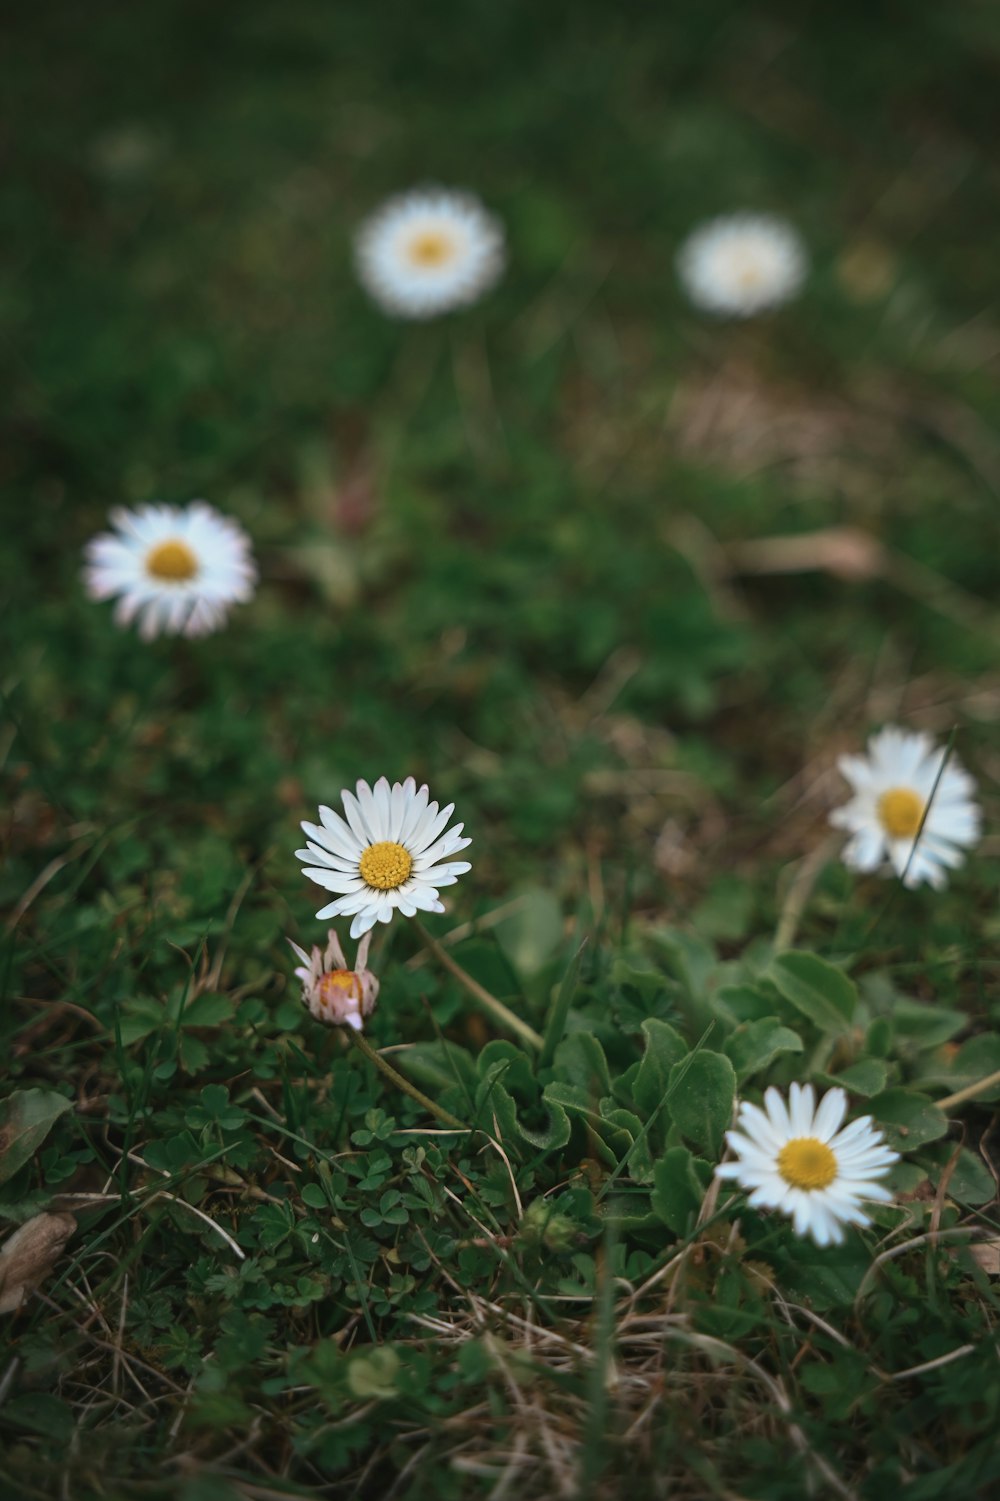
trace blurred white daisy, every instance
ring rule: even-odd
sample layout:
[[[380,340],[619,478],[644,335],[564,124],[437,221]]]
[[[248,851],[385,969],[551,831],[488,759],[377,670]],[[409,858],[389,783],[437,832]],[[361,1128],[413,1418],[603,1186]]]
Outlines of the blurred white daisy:
[[[716,1167],[716,1177],[735,1181],[748,1192],[750,1207],[779,1209],[792,1219],[797,1235],[809,1235],[820,1246],[842,1243],[844,1224],[865,1225],[870,1221],[861,1206],[866,1201],[892,1202],[892,1193],[877,1182],[898,1159],[898,1154],[886,1147],[882,1136],[873,1126],[870,1117],[861,1117],[840,1130],[848,1104],[844,1089],[830,1088],[816,1109],[813,1087],[791,1084],[788,1105],[774,1086],[765,1091],[764,1110],[745,1101],[740,1104],[736,1129],[725,1133],[729,1147],[739,1158]]]
[[[358,938],[378,922],[388,923],[396,910],[411,918],[419,911],[444,912],[437,892],[472,868],[469,862],[448,859],[472,842],[462,836],[463,823],[446,828],[455,804],[442,808],[430,799],[427,785],[417,788],[413,777],[391,786],[383,776],[372,789],[365,781],[357,781],[355,794],[345,789],[341,794],[345,818],[323,805],[319,810],[321,824],[301,823],[309,843],[295,854],[306,863],[305,876],[338,895],[315,915],[320,919],[351,915],[351,938]]]
[[[349,969],[337,934],[331,928],[325,952],[317,945],[308,953],[292,941],[288,940],[301,964],[293,973],[302,981],[304,1003],[316,1019],[333,1024],[346,1024],[358,1031],[362,1030],[363,1021],[374,1009],[380,986],[379,980],[366,966],[371,937],[370,932],[364,935],[357,947],[354,970]]]
[[[682,245],[677,258],[678,274],[691,301],[698,307],[720,316],[748,317],[782,305],[797,296],[806,275],[808,257],[798,234],[788,222],[767,214],[739,213],[712,219],[695,230]]]
[[[130,511],[121,507],[110,514],[114,530],[97,536],[86,545],[84,582],[89,596],[99,600],[116,597],[115,620],[122,627],[137,619],[140,636],[148,640],[160,634],[206,635],[222,626],[231,605],[251,598],[257,577],[248,537],[241,527],[200,500],[183,507],[152,503]]]
[[[855,793],[848,803],[830,813],[830,823],[851,833],[841,855],[846,865],[861,872],[892,868],[908,888],[927,882],[938,889],[945,884],[948,868],[962,865],[965,848],[976,844],[980,834],[980,812],[975,800],[975,782],[951,756],[945,765],[945,749],[937,749],[927,735],[888,727],[870,739],[867,756],[841,756],[837,765]]]
[[[359,278],[373,299],[388,313],[404,318],[425,319],[472,303],[498,280],[504,265],[504,236],[502,226],[475,197],[459,192],[429,186],[392,198],[361,226],[354,245]]]

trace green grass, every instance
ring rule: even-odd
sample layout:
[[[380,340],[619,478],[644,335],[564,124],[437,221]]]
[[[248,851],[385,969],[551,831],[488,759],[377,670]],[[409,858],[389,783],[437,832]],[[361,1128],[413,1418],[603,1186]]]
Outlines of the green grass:
[[[628,6],[244,4],[150,3],[24,9],[5,35],[0,255],[4,636],[0,653],[8,927],[0,954],[7,1095],[38,1088],[71,1102],[1,1165],[0,1215],[11,1229],[44,1209],[73,1211],[78,1228],[36,1296],[3,1322],[0,1477],[11,1496],[229,1501],[284,1496],[750,1498],[987,1496],[1000,1481],[995,1090],[942,1114],[934,1104],[1000,1067],[997,976],[1000,455],[995,413],[998,22],[987,6]],[[484,1013],[398,922],[372,948],[382,990],[369,1041],[473,1134],[449,1132],[301,1007],[286,939],[320,941],[317,896],[296,863],[297,824],[356,777],[425,778],[466,823],[474,866],[430,925],[466,969],[547,1039],[540,1063]],[[901,1149],[897,1201],[840,1249],[821,1251],[707,1188],[733,1095],[849,1071],[854,1110],[872,1112]],[[843,791],[833,765],[884,721],[947,737],[979,782],[987,835],[945,893],[907,892],[811,856]],[[263,583],[218,637],[145,646],[82,595],[80,552],[113,505],[203,495],[251,532]],[[428,179],[472,188],[507,225],[511,264],[481,307],[425,327],[389,323],[367,301],[351,273],[351,231],[386,195]],[[789,215],[809,243],[813,272],[800,303],[749,326],[711,323],[685,305],[672,269],[677,244],[700,218],[746,205]],[[779,572],[751,543],[848,527],[877,543],[861,573]],[[806,996],[773,950],[801,902],[794,943],[810,956]]]

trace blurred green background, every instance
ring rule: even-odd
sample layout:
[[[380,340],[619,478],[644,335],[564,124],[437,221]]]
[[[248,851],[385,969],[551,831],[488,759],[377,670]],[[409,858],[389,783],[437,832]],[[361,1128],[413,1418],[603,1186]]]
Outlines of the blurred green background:
[[[843,789],[833,763],[885,721],[947,735],[980,783],[987,837],[946,895],[895,902],[866,957],[904,968],[913,994],[998,1020],[985,953],[997,940],[1000,450],[996,421],[999,11],[989,4],[498,4],[165,3],[72,5],[58,1],[7,18],[0,148],[0,417],[4,862],[0,893],[19,921],[4,950],[4,1036],[14,1078],[66,1085],[135,1119],[125,1052],[208,949],[218,990],[255,1009],[215,1038],[190,1039],[180,1070],[139,1091],[152,1130],[173,1089],[286,1075],[330,1040],[302,1039],[284,934],[314,942],[321,896],[298,872],[296,824],[358,777],[417,775],[467,823],[474,869],[449,895],[450,923],[489,913],[519,891],[546,889],[560,912],[618,943],[627,922],[692,924],[725,948],[772,931],[793,863],[817,846]],[[216,638],[144,645],[83,596],[80,553],[115,505],[197,497],[238,518],[251,534],[262,577],[257,597]],[[393,323],[368,301],[352,275],[352,232],[385,197],[426,181],[470,189],[506,224],[510,264],[499,288],[474,310],[424,326]],[[788,216],[808,244],[812,273],[798,303],[745,326],[709,320],[685,303],[673,270],[678,244],[701,219],[746,207]],[[808,942],[862,952],[889,889],[828,866],[804,922]],[[411,971],[375,1022],[382,1044],[428,1029]],[[129,1465],[151,1477],[159,1440]],[[378,962],[410,952],[394,930]]]

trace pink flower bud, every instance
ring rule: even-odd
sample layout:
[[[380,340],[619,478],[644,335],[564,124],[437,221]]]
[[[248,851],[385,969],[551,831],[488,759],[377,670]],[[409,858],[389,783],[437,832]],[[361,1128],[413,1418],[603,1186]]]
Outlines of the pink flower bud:
[[[364,1018],[372,1013],[379,991],[379,980],[366,966],[371,934],[365,933],[357,947],[354,970],[348,969],[342,948],[335,931],[330,929],[325,952],[315,944],[309,954],[289,939],[290,945],[302,963],[295,971],[296,976],[302,981],[302,1000],[316,1019],[334,1025],[347,1025],[361,1031]]]

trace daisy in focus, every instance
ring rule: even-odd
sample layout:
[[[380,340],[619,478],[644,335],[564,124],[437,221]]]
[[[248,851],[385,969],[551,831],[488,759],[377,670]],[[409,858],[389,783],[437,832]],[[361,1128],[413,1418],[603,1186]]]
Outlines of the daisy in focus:
[[[855,794],[850,801],[830,814],[830,823],[851,833],[841,855],[845,864],[858,871],[892,870],[911,888],[925,882],[939,889],[946,883],[947,870],[962,865],[965,849],[975,844],[980,836],[980,816],[973,778],[950,756],[945,764],[946,750],[936,748],[927,735],[888,727],[870,739],[866,756],[841,756],[837,765]]]
[[[94,537],[86,547],[84,581],[89,597],[100,600],[116,597],[115,622],[123,627],[137,620],[140,637],[149,640],[160,634],[202,636],[222,627],[231,605],[251,599],[257,577],[249,539],[241,527],[202,501],[194,501],[184,508],[155,503],[132,510],[120,508],[110,513],[114,530]]]
[[[714,218],[696,229],[682,245],[677,258],[678,273],[689,298],[697,307],[720,316],[744,318],[778,307],[794,298],[800,290],[807,271],[807,255],[798,233],[786,222],[768,214],[740,213]]]
[[[315,944],[309,954],[289,939],[290,945],[302,964],[293,972],[302,983],[302,1000],[316,1020],[332,1024],[345,1024],[360,1032],[364,1019],[373,1011],[380,987],[377,977],[366,967],[371,935],[367,932],[357,946],[354,970],[349,969],[337,934],[331,928],[325,951]]]
[[[504,236],[502,227],[477,199],[464,193],[431,187],[394,197],[361,226],[354,245],[359,278],[370,295],[386,313],[404,318],[425,319],[473,303],[499,279],[504,266]]]
[[[810,1236],[819,1247],[844,1242],[844,1224],[865,1225],[870,1222],[861,1205],[867,1201],[892,1202],[892,1193],[877,1182],[899,1158],[865,1116],[841,1128],[848,1104],[844,1089],[830,1088],[816,1109],[813,1087],[791,1084],[788,1105],[776,1088],[769,1087],[764,1096],[765,1109],[741,1101],[735,1129],[726,1133],[727,1144],[739,1159],[716,1167],[717,1178],[735,1181],[749,1193],[748,1204],[753,1208],[776,1208],[792,1219],[797,1235]]]
[[[343,817],[326,806],[319,807],[320,824],[301,823],[308,840],[306,848],[295,852],[306,865],[304,875],[337,895],[315,915],[320,919],[350,915],[352,939],[369,931],[377,921],[388,923],[396,910],[411,918],[419,911],[444,912],[438,889],[452,884],[472,867],[469,862],[449,859],[472,842],[462,836],[463,823],[447,828],[455,804],[439,809],[438,802],[430,802],[427,785],[417,788],[413,777],[391,786],[383,776],[371,787],[361,779],[354,792],[342,790]]]

